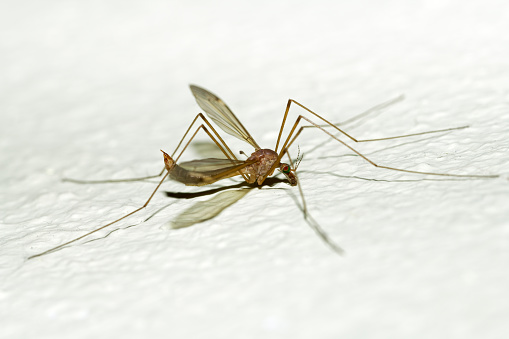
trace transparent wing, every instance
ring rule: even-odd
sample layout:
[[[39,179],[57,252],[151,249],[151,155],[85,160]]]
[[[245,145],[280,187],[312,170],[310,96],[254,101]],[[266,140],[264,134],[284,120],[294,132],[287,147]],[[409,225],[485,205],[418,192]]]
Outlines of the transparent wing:
[[[205,172],[217,170],[240,165],[245,163],[241,160],[235,160],[216,158],[205,158],[207,159],[202,159],[182,162],[178,164],[183,168],[189,171]]]
[[[257,150],[261,148],[257,144],[249,133],[225,103],[218,97],[212,93],[200,87],[194,85],[190,85],[190,88],[199,106],[203,109],[210,119],[211,119],[223,130],[227,133],[247,142]]]
[[[251,189],[242,189],[240,190],[229,190],[218,194],[206,201],[202,201],[198,202],[178,215],[170,224],[170,227],[175,229],[187,227],[210,219],[216,216],[228,207],[232,205],[246,195]]]
[[[246,167],[255,162],[256,161],[241,161],[237,160],[232,161],[228,159],[205,159],[201,160],[196,160],[175,164],[171,171],[169,173],[170,178],[190,186],[201,186],[210,184],[220,180],[239,175],[242,175],[242,170]]]

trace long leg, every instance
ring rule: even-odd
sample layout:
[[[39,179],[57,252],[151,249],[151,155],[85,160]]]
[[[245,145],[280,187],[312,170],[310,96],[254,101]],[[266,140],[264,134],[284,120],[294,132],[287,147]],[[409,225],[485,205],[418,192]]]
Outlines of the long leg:
[[[198,130],[201,126],[204,130],[211,138],[217,146],[218,146],[228,159],[236,159],[234,154],[221,137],[215,129],[205,117],[202,113],[198,113],[195,117],[179,142],[172,155],[173,158],[180,147],[183,143],[186,137],[193,126],[200,117],[204,123],[209,127],[217,139],[214,138],[208,131],[203,124],[198,128]],[[165,172],[165,168],[163,167],[159,174],[142,177],[123,179],[92,180],[83,180],[68,178],[63,178],[62,181],[66,182],[70,182],[80,184],[92,184],[115,183],[141,181],[149,179],[156,178],[160,177]],[[188,142],[185,147],[187,147]]]
[[[367,110],[348,119],[344,121],[338,123],[334,123],[335,126],[341,126],[350,125],[355,124],[351,127],[357,127],[361,125],[366,119],[369,116],[373,117],[379,115],[389,107],[403,100],[405,96],[401,95],[397,97],[372,107]],[[358,140],[358,142],[364,142],[379,141],[395,139],[418,136],[437,133],[443,133],[466,128],[470,126],[463,126],[459,127],[428,131],[422,132],[381,138],[373,139]],[[296,138],[303,130],[313,128],[311,129],[316,129],[316,127],[312,125],[307,125],[301,127],[294,138]],[[333,126],[327,124],[321,124],[318,126],[325,128]],[[312,148],[315,149],[320,146],[319,145]]]
[[[229,159],[236,159],[234,154],[221,137],[205,116],[200,112],[193,120],[189,127],[186,131],[184,135],[175,149],[172,155],[173,158],[177,152],[177,151],[182,144],[185,138],[198,118],[201,118],[204,123],[209,127],[220,142],[221,142],[222,146],[220,146],[216,139],[213,138],[210,133],[206,132],[216,144]],[[205,127],[204,128],[206,131]]]
[[[287,151],[288,149],[295,140],[302,128],[299,131],[292,139],[292,137],[295,131],[301,120],[305,120],[314,126],[318,128],[331,137],[339,142],[375,167],[387,169],[397,171],[416,174],[430,175],[443,176],[458,177],[477,178],[495,178],[499,175],[475,175],[453,174],[446,173],[426,172],[417,171],[398,168],[380,165],[371,160],[352,147],[347,144],[317,124],[306,117],[299,115],[294,124],[286,140],[281,148],[276,164],[277,164],[282,157]],[[330,124],[327,120],[315,113],[312,113],[316,116],[321,119],[321,120]],[[348,135],[342,131],[338,128],[333,125],[331,126],[346,135]],[[281,129],[282,132],[283,125]],[[285,118],[286,120],[286,113]]]
[[[357,142],[366,142],[379,141],[396,139],[408,137],[417,136],[428,134],[438,133],[443,132],[449,132],[455,130],[464,129],[470,127],[468,126],[460,126],[462,127],[457,127],[438,130],[429,131],[410,134],[390,137],[388,137],[373,139],[357,140]],[[309,127],[317,128],[323,129],[321,125],[310,125],[312,126],[306,125],[308,126],[301,126],[300,128],[295,135],[292,140],[291,143],[300,135],[303,130]]]
[[[339,246],[333,242],[327,234],[314,219],[309,213],[301,184],[299,184],[298,187],[302,203],[302,209],[305,219],[309,225],[322,240],[326,244],[334,251],[340,255],[344,254],[344,250]],[[349,119],[339,123],[333,123],[337,126],[342,126],[356,122],[376,112],[378,112],[404,99],[403,95],[375,106]],[[295,135],[294,140],[304,129],[317,127],[313,125],[308,126],[302,126]],[[289,160],[289,162],[292,168],[296,168],[289,152],[285,152]],[[319,125],[320,128],[332,127],[328,124],[326,125]],[[295,174],[299,183],[301,183],[296,172]]]
[[[308,222],[308,224],[324,243],[328,246],[335,252],[341,255],[344,255],[344,250],[338,245],[334,243],[328,235],[314,219],[309,213],[301,184],[298,185],[298,187],[301,198],[302,204],[302,211],[304,215],[304,219]],[[289,153],[286,152],[287,157],[288,157],[291,168],[296,169],[294,163]],[[297,182],[301,183],[300,182],[296,172],[294,172],[295,177],[297,178]]]
[[[380,114],[384,110],[400,101],[404,100],[404,94],[370,108],[367,110],[344,121],[339,123],[332,124],[336,126],[341,126],[353,123],[363,119],[370,115],[374,115],[374,113]],[[422,132],[410,134],[396,136],[373,139],[356,140],[359,142],[366,142],[388,140],[409,137],[435,133],[445,132],[462,129],[468,128],[470,126],[466,125],[465,126],[436,130]],[[300,129],[310,128],[314,128],[314,126],[304,126]],[[328,125],[320,125],[320,127],[332,127]]]
[[[457,127],[438,130],[428,131],[410,134],[396,136],[380,138],[373,139],[357,140],[357,142],[364,142],[381,141],[388,140],[397,139],[416,136],[425,135],[429,134],[449,132],[454,130],[458,130],[467,128],[470,126],[460,126],[462,127]],[[305,126],[301,126],[300,128],[295,135],[294,138],[295,140],[305,129],[310,128],[316,128],[316,126],[312,125],[307,125]],[[320,125],[319,127],[324,127],[324,125]],[[330,125],[326,125],[329,126],[330,128]]]
[[[302,126],[296,134],[295,138],[301,133],[303,129],[313,127],[319,128],[325,131],[323,127],[331,127],[349,138],[353,141],[358,143],[361,142],[366,142],[387,140],[401,138],[423,135],[427,134],[445,132],[467,128],[470,126],[463,126],[444,129],[428,131],[417,133],[373,139],[358,139],[347,133],[343,130],[336,126],[339,124],[333,124],[324,118],[303,105],[292,99],[289,99],[287,105],[277,141],[275,151],[277,151],[286,120],[288,114],[292,103],[296,104],[321,120],[327,124],[325,125],[320,125],[313,123],[312,126]],[[378,106],[376,106],[371,109],[344,122],[342,124],[348,123],[364,117],[375,110]],[[399,97],[388,102],[380,104],[380,106],[385,107],[397,101]]]
[[[160,177],[165,171],[164,167],[159,174],[155,175],[134,178],[120,179],[97,180],[84,180],[68,178],[63,178],[62,181],[66,182],[70,182],[78,184],[94,184],[113,183],[128,182],[141,181],[149,179],[156,178]]]
[[[144,205],[140,207],[118,219],[110,223],[109,223],[83,235],[65,243],[35,255],[28,257],[28,260],[45,255],[58,250],[68,245],[88,236],[101,230],[118,222],[119,221],[124,219],[132,215],[146,207],[149,203],[161,185],[168,175],[168,173],[166,173],[161,180]]]
[[[194,138],[200,129],[203,129],[207,134],[221,150],[229,160],[238,160],[233,153],[220,136],[215,130],[205,117],[200,113],[199,115],[213,131],[223,144],[225,148],[222,147],[215,138],[202,123],[193,134],[190,139],[185,145],[180,153],[177,157],[173,159],[174,155],[175,155],[177,150],[181,145],[183,140],[188,133],[190,128],[186,132],[171,157],[165,154],[165,161],[169,160],[175,163],[177,162],[183,153]],[[248,182],[248,178],[245,174],[241,173],[242,177]],[[237,168],[240,169],[244,167],[249,164],[245,164],[244,166]],[[232,171],[230,172],[234,173],[237,171]],[[221,178],[221,175],[216,176]],[[193,121],[193,124],[196,119]]]
[[[387,108],[403,100],[405,95],[401,95],[395,98],[379,104],[370,108],[369,109],[346,120],[338,123],[332,123],[336,126],[341,126],[348,125],[361,120],[371,115],[372,116],[377,115],[384,111]],[[457,127],[437,130],[427,131],[423,132],[404,135],[374,139],[358,140],[358,142],[362,142],[377,141],[416,136],[427,134],[443,132],[467,128],[470,126],[461,126]],[[315,126],[310,126],[301,126],[303,127],[300,129],[315,128]],[[331,127],[329,124],[319,125],[319,126],[324,128]]]
[[[45,255],[60,249],[66,246],[84,238],[116,223],[138,212],[144,208],[148,205],[159,188],[163,182],[170,173],[168,171],[163,177],[148,199],[144,204],[144,205],[125,215],[119,218],[114,221],[100,227],[96,229],[72,240],[60,245],[52,248],[43,252],[29,257],[28,259],[31,259]],[[203,129],[230,160],[231,158],[227,152],[202,123],[196,130],[192,135],[189,141],[185,145],[180,153],[175,160],[175,162],[179,159],[188,146],[197,134],[200,129]],[[191,127],[199,116],[210,126],[206,118],[200,113],[193,121],[193,122],[186,132],[178,145],[176,151],[181,145],[183,140],[187,135]],[[236,159],[232,152],[224,142],[213,128],[212,128],[214,132],[222,142],[230,153],[232,153],[233,158]]]

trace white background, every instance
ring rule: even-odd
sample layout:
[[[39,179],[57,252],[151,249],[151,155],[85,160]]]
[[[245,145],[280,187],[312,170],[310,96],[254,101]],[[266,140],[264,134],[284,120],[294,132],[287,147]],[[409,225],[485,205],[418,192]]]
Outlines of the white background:
[[[509,306],[509,185],[508,176],[509,154],[509,6],[506,1],[329,1],[299,2],[173,1],[4,1],[0,6],[0,267],[0,338],[332,338],[507,338]],[[344,128],[358,138],[372,138],[466,125],[471,128],[446,134],[353,145],[379,164],[424,171],[476,174],[501,174],[500,178],[488,180],[461,180],[401,173],[375,168],[319,131],[306,131],[298,143],[305,155],[299,170],[310,213],[333,240],[347,250],[344,257],[333,254],[311,230],[297,204],[298,190],[283,183],[251,192],[215,218],[181,230],[167,230],[167,224],[188,207],[213,195],[192,199],[169,198],[163,193],[209,191],[167,181],[146,210],[111,227],[109,236],[89,243],[80,242],[54,253],[27,262],[28,257],[86,233],[142,205],[156,185],[152,182],[96,185],[79,185],[60,181],[64,177],[87,179],[124,178],[154,174],[162,168],[161,148],[171,152],[199,109],[187,87],[190,82],[204,86],[224,99],[263,148],[274,146],[287,98],[293,98],[333,121],[343,120],[402,93],[407,99],[361,125]],[[235,151],[251,152],[250,146],[225,135]],[[220,181],[214,188],[235,185],[240,179]],[[187,160],[202,156],[193,147],[185,154]],[[290,121],[303,111],[294,109]],[[104,232],[89,239],[105,237]]]

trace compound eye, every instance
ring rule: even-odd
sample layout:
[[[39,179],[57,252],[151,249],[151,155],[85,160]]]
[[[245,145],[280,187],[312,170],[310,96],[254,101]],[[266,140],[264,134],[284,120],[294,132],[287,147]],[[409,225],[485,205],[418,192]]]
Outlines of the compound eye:
[[[289,173],[290,171],[290,166],[287,164],[283,164],[281,168],[281,171],[284,173]]]

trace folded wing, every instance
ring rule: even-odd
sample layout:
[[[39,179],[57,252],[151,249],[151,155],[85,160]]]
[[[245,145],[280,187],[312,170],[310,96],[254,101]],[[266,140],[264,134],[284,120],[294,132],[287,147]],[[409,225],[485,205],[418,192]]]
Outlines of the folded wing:
[[[220,159],[208,158],[210,159],[205,159],[183,162],[179,164],[175,164],[169,174],[172,179],[190,186],[201,186],[210,184],[223,179],[239,175],[242,175],[242,169],[243,169],[256,161],[245,161],[225,159]]]
[[[189,171],[205,172],[209,171],[213,171],[239,165],[246,163],[241,160],[235,160],[216,158],[205,158],[207,159],[202,159],[182,162],[178,164],[183,168]]]

